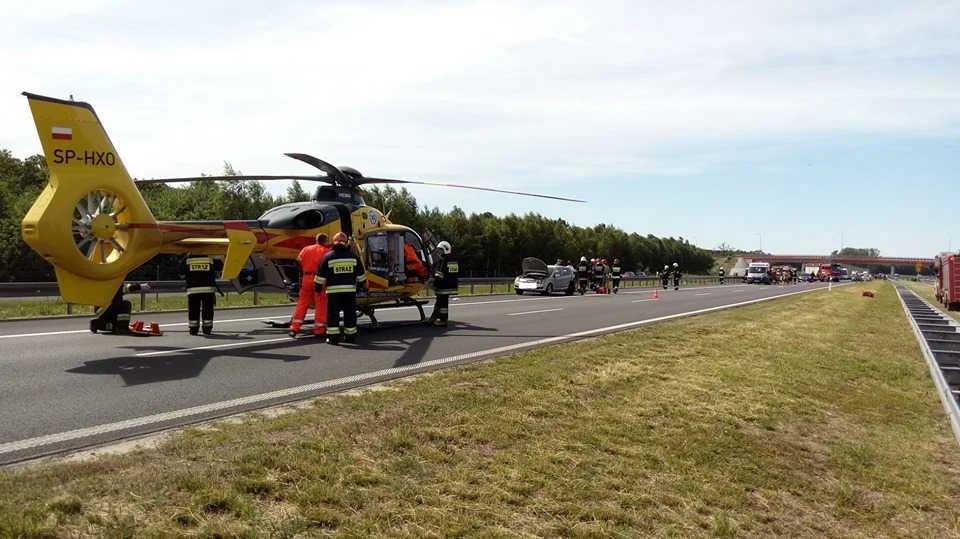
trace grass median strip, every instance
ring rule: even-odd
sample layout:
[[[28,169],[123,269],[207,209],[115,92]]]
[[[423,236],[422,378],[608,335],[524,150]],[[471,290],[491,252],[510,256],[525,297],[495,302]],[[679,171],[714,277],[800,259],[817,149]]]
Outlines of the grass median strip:
[[[80,462],[37,465],[1,473],[0,480],[0,536],[119,536],[132,531],[145,536],[308,536],[340,533],[351,536],[537,535],[541,536],[746,535],[810,537],[947,536],[960,534],[960,455],[892,285],[873,285],[877,298],[860,297],[864,285],[808,294],[567,345],[555,346],[383,386],[387,391],[369,391],[321,399],[283,415],[264,414],[185,431],[156,448]]]

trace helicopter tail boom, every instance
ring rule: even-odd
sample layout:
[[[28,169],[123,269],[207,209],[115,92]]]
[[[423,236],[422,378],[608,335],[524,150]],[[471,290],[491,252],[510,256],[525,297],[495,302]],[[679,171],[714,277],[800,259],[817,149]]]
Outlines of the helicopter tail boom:
[[[49,170],[48,184],[21,222],[21,233],[25,242],[55,267],[61,294],[65,302],[103,306],[107,305],[127,273],[153,257],[159,250],[161,238],[153,215],[127,171],[92,107],[87,103],[62,100],[26,93]]]

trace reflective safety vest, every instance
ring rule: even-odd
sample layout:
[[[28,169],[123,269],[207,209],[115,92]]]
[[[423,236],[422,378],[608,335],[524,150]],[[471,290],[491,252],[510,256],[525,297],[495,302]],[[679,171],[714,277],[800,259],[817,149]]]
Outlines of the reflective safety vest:
[[[181,264],[180,269],[180,273],[185,277],[187,294],[212,293],[216,292],[216,277],[217,273],[222,271],[223,267],[222,261],[208,256],[188,256]]]
[[[587,262],[581,262],[578,267],[578,273],[579,277],[586,277],[589,271],[589,266]]]
[[[338,245],[325,255],[318,268],[314,280],[315,286],[326,286],[327,294],[356,293],[358,286],[366,282],[366,274],[361,260],[347,248]]]
[[[612,268],[612,273],[614,278],[619,278],[621,275],[622,269],[620,265],[613,265]]]
[[[435,273],[434,287],[437,295],[457,295],[458,291],[458,286],[459,264],[458,260],[451,255],[445,255],[440,258],[437,265],[437,269]]]

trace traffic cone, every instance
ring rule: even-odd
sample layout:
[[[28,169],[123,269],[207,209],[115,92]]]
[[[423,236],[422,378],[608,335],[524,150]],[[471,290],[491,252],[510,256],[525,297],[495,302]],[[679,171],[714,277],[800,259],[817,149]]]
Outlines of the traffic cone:
[[[161,333],[159,328],[159,324],[155,322],[151,322],[150,325],[150,334],[153,335],[160,335]],[[141,325],[142,327],[142,323],[141,321]]]
[[[142,331],[144,323],[143,321],[138,320],[134,320],[132,324],[131,325],[131,329],[136,332]]]
[[[660,299],[658,290],[654,290],[653,293],[652,299],[657,300],[659,300]]]

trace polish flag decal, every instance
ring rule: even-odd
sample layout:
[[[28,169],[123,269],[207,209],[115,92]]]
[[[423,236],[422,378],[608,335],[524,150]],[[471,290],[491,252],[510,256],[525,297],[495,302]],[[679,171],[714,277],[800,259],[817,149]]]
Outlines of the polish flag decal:
[[[72,140],[72,128],[56,127],[52,127],[52,138],[56,140]]]

